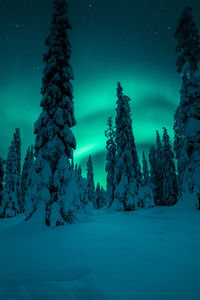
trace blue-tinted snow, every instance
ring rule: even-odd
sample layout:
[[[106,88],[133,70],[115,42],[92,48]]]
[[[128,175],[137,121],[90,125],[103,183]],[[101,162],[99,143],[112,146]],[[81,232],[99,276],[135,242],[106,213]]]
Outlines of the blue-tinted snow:
[[[83,217],[80,223],[53,229],[46,228],[41,222],[37,222],[37,216],[26,224],[20,217],[0,221],[0,300],[44,299],[53,300],[132,300],[152,300],[163,299],[178,300],[189,299],[196,300],[200,299],[199,281],[200,277],[200,212],[194,209],[185,209],[179,205],[178,207],[155,208],[147,210],[139,210],[135,212],[116,212],[102,211],[91,216]]]

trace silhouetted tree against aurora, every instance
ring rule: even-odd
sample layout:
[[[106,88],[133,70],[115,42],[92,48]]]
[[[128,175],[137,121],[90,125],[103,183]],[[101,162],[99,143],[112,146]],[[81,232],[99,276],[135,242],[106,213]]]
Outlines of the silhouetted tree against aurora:
[[[41,102],[42,112],[39,118],[35,124],[35,131],[36,136],[35,149],[36,160],[32,167],[28,190],[26,196],[27,207],[26,212],[28,218],[38,209],[44,210],[44,218],[47,225],[52,226],[63,225],[68,219],[68,212],[71,211],[71,207],[75,206],[72,193],[67,197],[71,185],[71,180],[73,180],[72,169],[70,165],[70,161],[73,157],[73,151],[76,147],[76,141],[71,129],[76,123],[74,115],[73,92],[71,81],[73,77],[72,69],[70,64],[71,52],[71,46],[68,39],[68,31],[72,29],[68,19],[68,8],[65,0],[53,0],[54,12],[51,24],[50,34],[46,41],[47,51],[44,56],[44,62],[45,66],[43,74],[42,87],[41,92],[43,96]]]

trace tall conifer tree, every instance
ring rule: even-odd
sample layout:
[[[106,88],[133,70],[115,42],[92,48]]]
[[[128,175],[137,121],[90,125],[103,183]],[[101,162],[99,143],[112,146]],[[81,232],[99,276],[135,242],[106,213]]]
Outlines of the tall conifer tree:
[[[131,113],[129,104],[130,98],[124,95],[123,96],[123,91],[120,83],[118,83],[117,90],[117,109],[116,122],[116,137],[117,153],[116,157],[115,180],[115,201],[117,210],[133,210],[136,208],[138,201],[138,188],[139,188],[137,164],[134,158],[133,152],[136,151],[133,133],[132,128],[132,124]]]
[[[198,75],[197,77],[197,71],[199,70],[200,50],[200,43],[199,34],[192,13],[192,9],[187,6],[184,10],[176,30],[175,37],[178,43],[177,46],[177,51],[179,55],[177,64],[179,68],[178,71],[183,74],[182,81],[182,87],[180,93],[180,103],[177,109],[174,117],[175,121],[174,127],[175,135],[174,149],[176,154],[178,170],[178,184],[179,198],[184,199],[184,203],[189,201],[194,207],[194,202],[190,200],[193,196],[198,206],[198,202],[200,199],[200,187],[199,183],[200,179],[199,177],[200,169],[200,148],[199,144],[200,124],[200,106],[199,102],[200,92],[200,80]]]
[[[54,12],[51,24],[50,33],[46,41],[47,51],[44,56],[44,68],[41,93],[43,97],[41,101],[42,112],[39,118],[35,124],[35,132],[36,136],[35,149],[36,160],[32,167],[28,191],[27,192],[27,211],[28,218],[39,208],[44,211],[44,221],[48,225],[53,226],[61,225],[68,221],[71,214],[74,199],[71,191],[73,184],[72,168],[70,162],[73,158],[73,151],[76,147],[76,142],[71,129],[76,123],[74,115],[73,90],[71,81],[73,77],[72,69],[70,64],[71,52],[71,46],[68,39],[68,31],[72,29],[68,19],[68,7],[65,0],[53,0]]]

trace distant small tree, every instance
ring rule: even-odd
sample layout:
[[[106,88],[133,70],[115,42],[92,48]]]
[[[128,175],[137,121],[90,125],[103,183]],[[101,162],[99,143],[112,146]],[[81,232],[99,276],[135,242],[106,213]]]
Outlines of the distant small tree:
[[[18,179],[17,160],[17,156],[14,139],[9,148],[9,149],[6,162],[6,168],[5,185],[5,189],[4,196],[1,208],[1,212],[0,215],[5,218],[8,217],[13,217],[19,214],[20,210],[18,199]]]
[[[16,177],[17,183],[17,197],[19,205],[20,207],[21,197],[21,136],[20,129],[18,128],[16,128],[14,135],[14,141],[16,152],[16,159],[17,175],[17,179]]]
[[[134,177],[137,183],[137,187],[138,189],[141,184],[142,186],[142,181],[141,166],[140,164],[138,155],[136,147],[135,140],[133,133],[133,131],[131,128],[131,144],[132,154],[134,170]]]
[[[157,188],[156,190],[157,182],[157,170],[156,157],[156,153],[155,148],[156,147],[152,146],[149,153],[150,172],[150,186],[153,192],[153,196],[154,200],[155,203],[156,196],[156,192]]]
[[[101,209],[101,208],[105,207],[106,203],[106,194],[103,188],[103,187],[100,186],[100,183],[97,183],[96,192],[96,201],[97,209]]]
[[[148,163],[145,155],[143,151],[143,156],[142,163],[143,161],[142,176],[142,184],[140,185],[139,192],[139,202],[138,206],[142,208],[149,208],[154,207],[153,191],[152,190],[150,183],[150,178],[149,174]]]
[[[88,182],[86,178],[83,178],[82,173],[82,169],[81,165],[75,167],[75,171],[77,175],[77,184],[79,195],[80,202],[81,208],[87,211],[89,207],[88,192]]]
[[[101,186],[100,190],[101,200],[102,198],[101,205],[102,208],[106,206],[107,204],[106,199],[106,195],[107,197],[105,189],[104,190],[103,186]]]
[[[25,159],[22,171],[21,180],[21,196],[20,209],[23,214],[24,211],[24,207],[25,197],[28,186],[28,182],[27,182],[31,167],[33,163],[34,159],[33,146],[29,147],[28,148]]]
[[[113,126],[112,117],[109,117],[107,123],[108,127],[106,131],[105,130],[105,135],[107,139],[106,146],[107,151],[106,160],[106,167],[105,169],[107,174],[106,181],[107,188],[107,192],[108,204],[107,202],[108,207],[111,206],[114,200],[114,192],[115,188],[114,181],[115,172],[116,162],[116,149],[115,136],[115,132]]]
[[[166,128],[164,128],[163,141],[163,172],[164,176],[163,177],[163,200],[162,204],[170,206],[175,204],[177,201],[177,196],[178,192],[177,181],[176,170],[174,160],[174,154],[173,154],[170,142],[169,136],[167,132]]]
[[[142,159],[143,165],[143,185],[145,186],[149,184],[149,179],[150,181],[149,174],[148,164],[144,151],[143,153],[143,161]]]
[[[79,166],[77,164],[77,171],[80,177],[81,175],[82,177],[82,168],[80,163]]]
[[[96,192],[96,199],[97,209],[100,209],[101,207],[101,203],[102,199],[101,198],[101,194],[100,183],[97,183]]]
[[[176,62],[178,72],[184,74],[184,73],[191,78],[195,72],[199,70],[198,64],[200,59],[200,40],[198,30],[192,14],[192,7],[186,7],[183,11],[178,24],[175,32],[175,36],[177,43],[176,51],[178,55],[177,64]]]
[[[14,142],[16,150],[17,160],[17,171],[20,177],[21,171],[21,144],[22,146],[21,139],[21,133],[19,128],[16,128],[14,135]]]
[[[88,159],[87,166],[87,176],[88,186],[87,184],[88,190],[88,199],[92,204],[93,202],[94,207],[97,208],[96,201],[95,193],[94,176],[93,166],[92,157],[90,154]]]
[[[156,205],[158,206],[162,205],[163,201],[163,148],[159,133],[156,131],[157,136],[156,143],[155,161],[156,163],[156,179],[155,194],[155,198],[154,200]]]

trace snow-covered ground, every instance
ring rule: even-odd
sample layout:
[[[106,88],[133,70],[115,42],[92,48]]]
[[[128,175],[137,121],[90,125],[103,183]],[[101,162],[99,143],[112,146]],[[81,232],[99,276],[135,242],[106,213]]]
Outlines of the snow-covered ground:
[[[200,299],[200,212],[195,210],[186,211],[179,207],[157,208],[127,213],[102,211],[94,215],[83,218],[79,224],[71,225],[54,229],[45,228],[36,219],[26,224],[21,217],[7,220],[0,220],[0,300],[24,299],[51,300],[99,300],[104,299],[129,300],[184,299]]]

